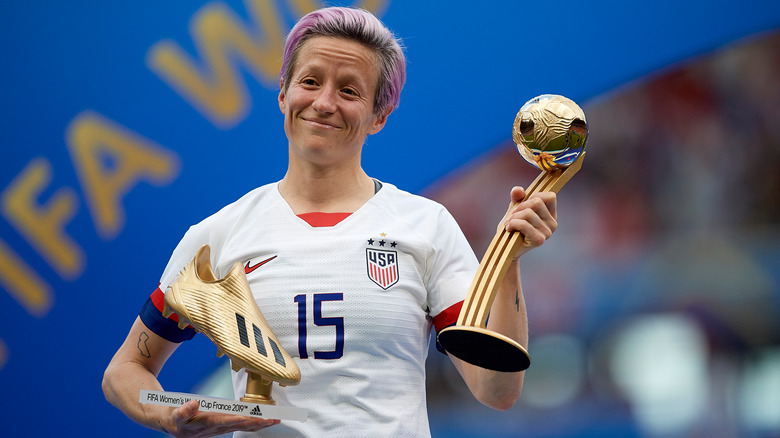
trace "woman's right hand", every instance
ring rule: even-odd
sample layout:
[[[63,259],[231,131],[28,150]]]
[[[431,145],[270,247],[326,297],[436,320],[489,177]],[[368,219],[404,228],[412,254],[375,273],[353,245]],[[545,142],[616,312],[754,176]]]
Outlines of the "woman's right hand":
[[[200,412],[198,400],[192,400],[181,406],[172,410],[170,427],[163,426],[166,432],[177,437],[189,437],[194,438],[209,437],[237,431],[258,431],[280,423],[280,420],[274,420],[210,412]]]

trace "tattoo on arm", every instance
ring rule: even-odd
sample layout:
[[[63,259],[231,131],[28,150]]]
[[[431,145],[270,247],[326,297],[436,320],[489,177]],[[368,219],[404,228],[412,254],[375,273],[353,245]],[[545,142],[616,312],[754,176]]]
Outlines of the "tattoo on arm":
[[[147,344],[147,340],[150,338],[146,332],[142,332],[139,336],[138,340],[137,347],[142,356],[149,358],[151,357]]]
[[[515,301],[517,313],[518,312],[520,311],[520,305],[519,307],[520,302],[519,297],[519,289],[517,289],[516,292],[516,296]]]

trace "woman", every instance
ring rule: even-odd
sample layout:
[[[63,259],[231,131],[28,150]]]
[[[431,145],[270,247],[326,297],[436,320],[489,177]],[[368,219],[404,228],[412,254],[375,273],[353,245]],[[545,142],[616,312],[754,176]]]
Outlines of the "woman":
[[[107,399],[138,423],[179,436],[207,436],[233,431],[262,431],[263,436],[430,436],[426,409],[424,365],[432,326],[439,330],[455,322],[478,262],[453,218],[442,206],[368,177],[361,167],[361,150],[368,135],[379,133],[397,105],[405,77],[405,59],[396,38],[371,13],[351,8],[325,8],[301,18],[286,40],[278,101],[289,143],[288,171],[280,182],[259,187],[190,229],[175,250],[155,292],[139,314],[127,338],[106,369],[103,385]],[[202,244],[210,244],[215,274],[222,276],[237,262],[246,263],[247,271],[262,262],[262,267],[247,274],[253,295],[276,336],[301,369],[301,384],[273,390],[278,405],[308,408],[309,418],[303,424],[199,412],[196,401],[178,408],[138,404],[140,389],[162,390],[156,375],[181,341],[194,335],[191,329],[179,331],[174,320],[162,318],[162,292]],[[516,255],[512,270],[517,273],[517,258],[550,237],[556,228],[556,199],[553,193],[541,193],[518,205],[505,224],[508,230],[522,232],[526,243]],[[524,373],[500,373],[480,368],[450,357],[475,397],[494,409],[507,410],[519,397]],[[518,275],[507,275],[495,300],[488,327],[527,345],[527,320]],[[232,373],[237,395],[245,388],[245,372]],[[369,267],[381,259],[386,276],[372,274]],[[510,199],[517,202],[525,196],[522,188],[513,188]],[[143,338],[149,351],[137,348]]]

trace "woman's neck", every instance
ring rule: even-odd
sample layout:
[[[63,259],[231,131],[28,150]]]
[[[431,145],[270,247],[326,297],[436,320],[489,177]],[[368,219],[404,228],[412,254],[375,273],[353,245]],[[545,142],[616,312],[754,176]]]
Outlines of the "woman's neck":
[[[290,206],[295,214],[301,214],[314,212],[337,213],[351,213],[357,210],[374,195],[374,181],[360,168],[356,171],[348,172],[340,172],[332,170],[324,172],[305,172],[288,169],[287,175],[279,182],[279,192]]]

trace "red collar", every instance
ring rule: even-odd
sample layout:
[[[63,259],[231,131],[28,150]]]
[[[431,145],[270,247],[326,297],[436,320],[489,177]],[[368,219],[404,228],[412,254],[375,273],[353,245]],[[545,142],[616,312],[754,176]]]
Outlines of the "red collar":
[[[300,214],[297,216],[313,227],[333,227],[352,214],[350,213],[334,213],[313,212],[309,213]]]

